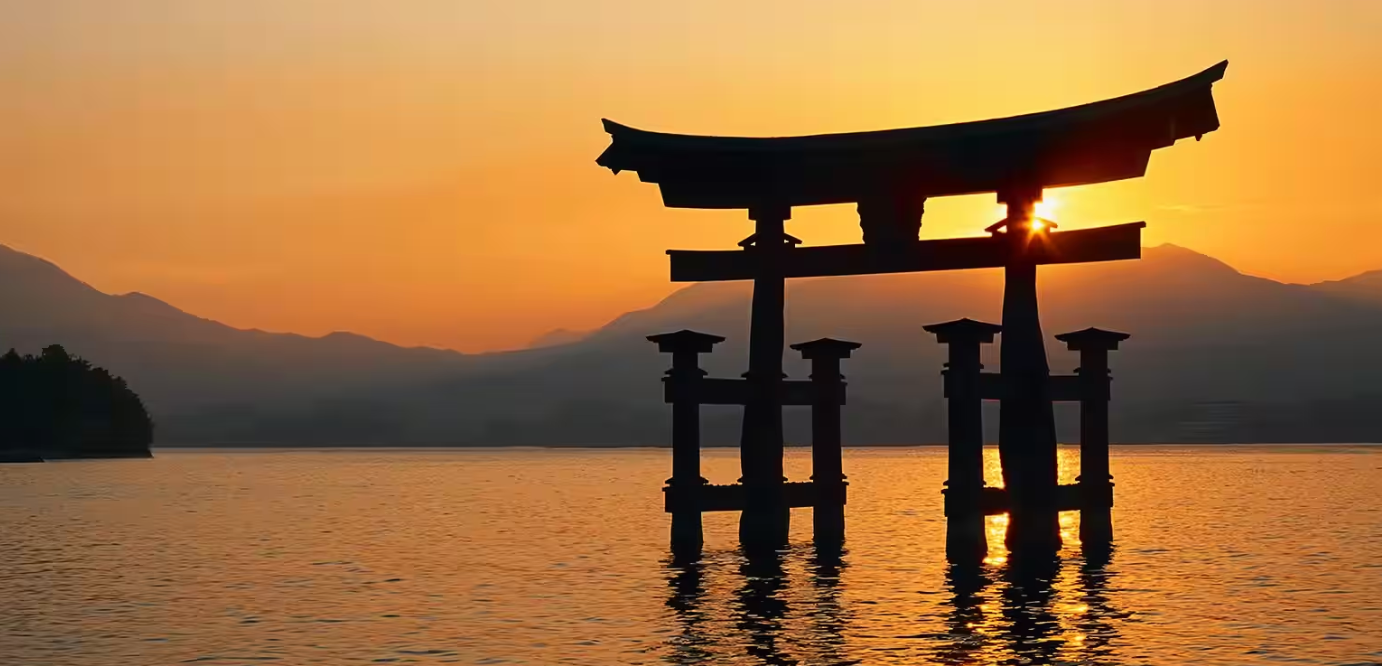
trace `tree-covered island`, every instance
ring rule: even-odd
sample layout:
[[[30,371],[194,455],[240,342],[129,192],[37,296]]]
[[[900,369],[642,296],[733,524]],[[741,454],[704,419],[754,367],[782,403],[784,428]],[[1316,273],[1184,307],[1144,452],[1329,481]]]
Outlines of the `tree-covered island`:
[[[48,459],[149,457],[153,434],[153,424],[140,398],[123,379],[79,357],[69,355],[61,345],[49,345],[38,355],[21,355],[12,349],[0,358],[0,461],[34,461]]]

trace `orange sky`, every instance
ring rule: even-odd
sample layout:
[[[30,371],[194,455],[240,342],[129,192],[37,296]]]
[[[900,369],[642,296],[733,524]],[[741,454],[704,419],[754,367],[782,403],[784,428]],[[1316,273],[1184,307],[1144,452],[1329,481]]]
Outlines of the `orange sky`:
[[[832,132],[951,122],[1047,109],[1132,92],[1191,74],[1226,57],[1233,64],[1216,90],[1223,130],[1157,153],[1143,180],[1056,193],[1063,228],[1146,219],[1148,243],[1174,242],[1211,254],[1251,273],[1292,281],[1330,280],[1382,265],[1382,2],[1375,0],[1132,1],[717,0],[677,3],[636,0],[407,0],[241,0],[215,3],[178,0],[0,0],[0,243],[47,257],[106,292],[145,291],[197,314],[238,326],[317,334],[346,329],[391,341],[478,350],[514,347],[553,327],[590,328],[670,292],[664,248],[730,248],[750,230],[743,212],[666,211],[655,187],[599,169],[592,161],[606,145],[601,116],[652,130],[751,135]],[[974,235],[993,219],[992,196],[929,202],[923,236]],[[797,210],[788,231],[812,243],[849,242],[860,236],[852,206]]]

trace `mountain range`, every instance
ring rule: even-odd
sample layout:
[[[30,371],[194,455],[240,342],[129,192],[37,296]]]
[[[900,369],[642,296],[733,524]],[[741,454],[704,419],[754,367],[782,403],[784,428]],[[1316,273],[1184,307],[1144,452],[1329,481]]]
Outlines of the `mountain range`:
[[[683,288],[648,309],[627,313],[594,332],[555,331],[523,351],[481,354],[401,347],[345,332],[313,337],[237,329],[193,315],[144,294],[105,295],[42,259],[0,246],[0,346],[30,353],[54,342],[124,377],[144,399],[156,421],[156,445],[660,445],[666,441],[669,415],[658,383],[669,362],[644,337],[688,327],[729,338],[703,363],[713,376],[736,376],[743,371],[750,284],[700,284]],[[1382,271],[1311,285],[1287,284],[1243,274],[1217,260],[1174,245],[1146,248],[1138,261],[1042,268],[1040,282],[1043,328],[1048,336],[1093,325],[1133,334],[1113,358],[1113,439],[1125,442],[1382,442],[1382,352],[1373,342],[1382,338]],[[945,352],[921,326],[962,317],[997,322],[1001,307],[1001,270],[794,280],[788,286],[788,343],[828,336],[864,343],[843,368],[851,385],[844,427],[847,442],[858,444],[937,443],[945,440],[940,375]],[[737,409],[705,408],[704,435],[708,444],[732,444],[738,439]],[[1049,353],[1053,372],[1072,372],[1076,356],[1051,339]],[[789,410],[788,440],[809,442],[805,410]],[[1061,437],[1072,440],[1077,420],[1070,406],[1059,406]],[[786,372],[804,378],[806,366],[789,351]],[[997,369],[997,348],[985,349],[989,370]]]

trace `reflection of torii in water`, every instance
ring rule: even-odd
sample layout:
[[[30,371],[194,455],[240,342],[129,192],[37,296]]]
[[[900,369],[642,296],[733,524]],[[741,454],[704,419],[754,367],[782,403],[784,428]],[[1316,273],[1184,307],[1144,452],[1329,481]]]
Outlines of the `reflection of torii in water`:
[[[803,661],[826,663],[852,663],[844,657],[846,649],[845,629],[850,617],[840,600],[840,576],[845,567],[843,550],[838,544],[816,544],[811,550],[796,546],[784,551],[746,547],[737,553],[739,581],[732,596],[734,629],[743,633],[742,640],[731,640],[728,635],[714,633],[730,623],[716,617],[722,609],[708,602],[704,576],[708,565],[705,559],[673,557],[667,564],[668,583],[671,593],[667,601],[680,630],[671,641],[670,661],[677,664],[696,664],[725,659],[726,655],[714,653],[715,648],[744,647],[751,657],[766,664],[794,664]],[[800,590],[793,594],[791,580],[784,565],[787,559],[807,559],[810,585],[815,593],[806,600]],[[794,609],[793,616],[811,619],[809,631],[787,628],[789,610]],[[793,647],[805,653],[798,655],[787,654]],[[711,565],[728,565],[722,558]],[[787,595],[795,597],[790,609]]]
[[[1066,561],[1046,555],[1024,558],[1008,558],[991,571],[987,565],[970,562],[953,562],[945,576],[951,595],[947,640],[935,647],[934,661],[945,664],[1007,661],[1037,663],[1103,663],[1117,657],[1112,645],[1119,633],[1121,622],[1133,616],[1130,612],[1118,610],[1109,603],[1106,587],[1112,575],[1109,566],[1112,551],[1100,545],[1084,548],[1081,557]],[[1074,640],[1063,635],[1070,626],[1080,632]],[[986,598],[985,590],[999,598]]]
[[[814,478],[808,493],[784,484],[782,465],[782,409],[785,404],[811,404],[815,410],[843,403],[843,393],[803,402],[795,385],[783,379],[785,278],[1003,267],[1006,272],[1002,329],[1002,406],[999,439],[1013,545],[1048,549],[1059,545],[1053,397],[1037,306],[1035,281],[1037,265],[1139,258],[1141,223],[1061,232],[1037,222],[1033,211],[1045,188],[1102,183],[1144,176],[1152,151],[1219,128],[1211,87],[1226,73],[1226,61],[1183,80],[1127,96],[1064,109],[999,119],[912,129],[781,138],[741,138],[679,135],[644,131],[605,121],[612,143],[596,162],[616,172],[634,170],[642,181],[657,183],[668,208],[746,209],[756,228],[737,250],[704,252],[670,251],[672,281],[754,280],[748,368],[744,380],[714,380],[714,386],[695,383],[701,373],[693,364],[670,378],[668,400],[680,405],[741,404],[745,407],[741,445],[741,485],[705,486],[693,453],[676,454],[667,497],[670,512],[696,516],[692,531],[698,548],[700,510],[742,509],[741,540],[784,541],[791,505],[840,511],[844,501],[844,478]],[[918,240],[925,198],[993,192],[1008,211],[987,237]],[[856,203],[865,242],[855,245],[803,247],[783,229],[794,206]],[[695,409],[674,410],[674,448],[699,446],[685,417]],[[978,512],[981,497],[974,493],[956,507]],[[663,350],[678,354],[672,339],[661,335]],[[813,437],[832,435],[829,427],[813,428]],[[710,351],[706,341],[687,341]]]
[[[668,605],[678,630],[668,638],[666,661],[677,664],[701,664],[728,660],[742,651],[764,664],[815,663],[862,663],[872,646],[867,638],[881,638],[875,624],[897,611],[879,606],[855,606],[859,601],[869,605],[870,580],[847,581],[845,554],[838,546],[794,544],[786,550],[750,549],[705,558],[667,561]],[[1105,661],[1116,657],[1115,644],[1123,624],[1133,614],[1110,605],[1107,593],[1111,551],[1099,545],[1069,559],[1040,554],[1034,557],[1011,556],[992,563],[953,562],[945,572],[948,601],[942,601],[944,630],[910,635],[906,644],[882,641],[884,650],[918,650],[919,661],[947,664],[993,663],[1024,660],[1032,663]],[[710,587],[734,590],[730,595],[708,593]],[[716,584],[706,584],[707,572]]]

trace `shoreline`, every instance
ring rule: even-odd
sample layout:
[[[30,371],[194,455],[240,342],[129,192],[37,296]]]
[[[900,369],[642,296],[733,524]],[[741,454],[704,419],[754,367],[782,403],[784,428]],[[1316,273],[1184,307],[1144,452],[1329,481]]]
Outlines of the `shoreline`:
[[[147,451],[112,454],[72,456],[49,456],[33,451],[22,451],[0,452],[0,464],[22,464],[90,460],[139,459],[151,459],[155,456],[152,450]]]
[[[226,444],[222,445],[179,445],[155,447],[154,452],[220,451],[224,452],[249,451],[496,451],[576,450],[599,451],[642,450],[671,451],[671,447],[663,445],[620,445],[614,446],[564,445],[353,445]],[[1198,448],[1269,447],[1273,448],[1296,447],[1329,447],[1382,448],[1382,442],[1272,442],[1244,443],[1195,443],[1169,442],[1165,443],[1115,443],[1110,446],[1123,448],[1164,447],[1169,448],[1191,447]],[[927,448],[944,449],[948,446],[943,443],[925,444],[859,445],[845,445],[843,449],[886,449]],[[703,446],[701,450],[738,450],[738,445]],[[810,445],[787,445],[785,449],[810,451]],[[1061,443],[1061,448],[1079,448],[1079,443]],[[997,444],[986,444],[985,449],[997,449]]]

